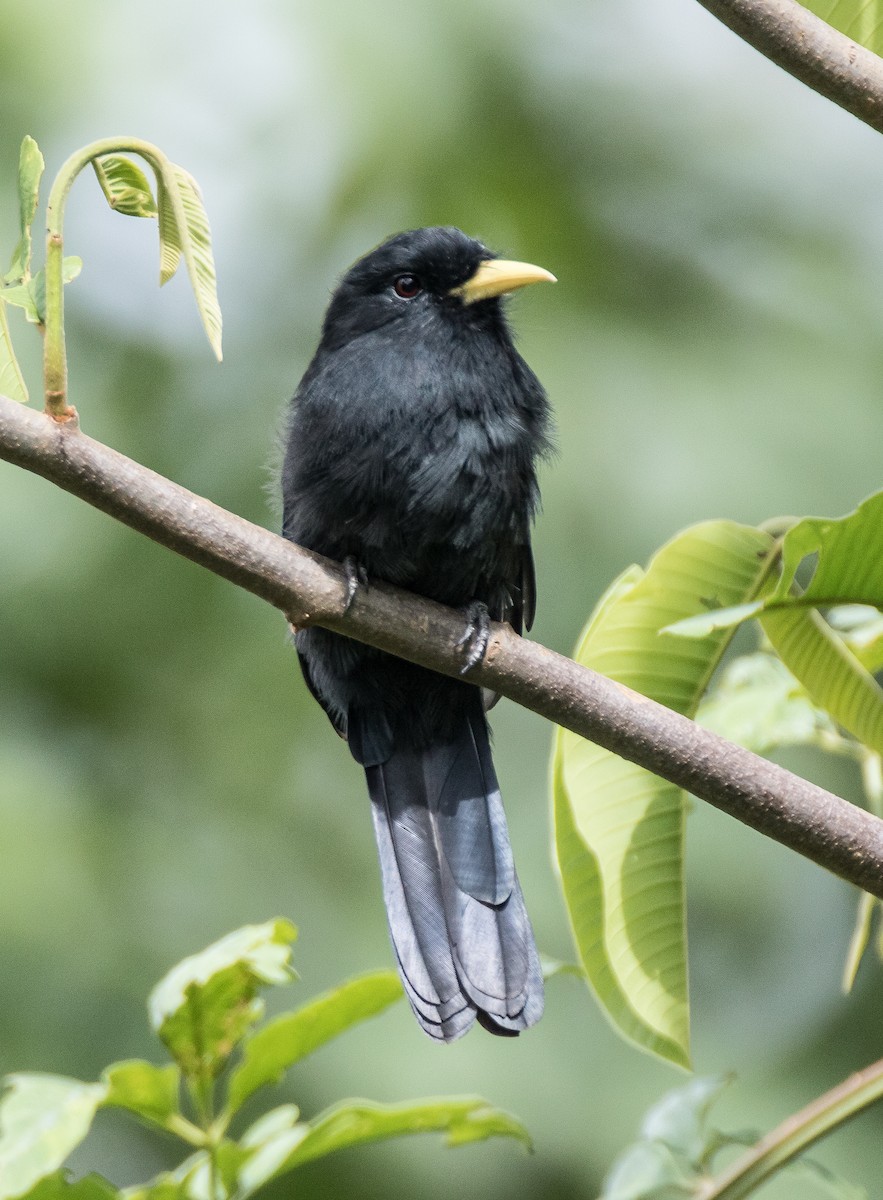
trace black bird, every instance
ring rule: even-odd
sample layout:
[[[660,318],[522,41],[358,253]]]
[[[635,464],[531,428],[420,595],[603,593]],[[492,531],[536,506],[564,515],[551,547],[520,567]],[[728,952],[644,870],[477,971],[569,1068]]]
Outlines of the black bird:
[[[500,297],[522,285],[555,278],[539,267],[494,258],[484,246],[453,227],[435,227],[401,233],[360,259],[343,278],[327,309],[319,346],[292,401],[283,471],[284,537],[346,564],[351,597],[374,577],[467,611],[464,673],[484,655],[489,617],[530,628],[536,599],[529,531],[538,502],[535,462],[548,448],[549,410],[542,386],[513,346]],[[296,644],[307,685],[367,775],[390,931],[404,987],[421,1027],[433,1038],[451,1042],[478,1020],[491,1033],[512,1036],[539,1020],[544,1006],[541,969],[514,864],[490,748],[482,691],[467,682],[449,679],[321,628],[297,631]]]

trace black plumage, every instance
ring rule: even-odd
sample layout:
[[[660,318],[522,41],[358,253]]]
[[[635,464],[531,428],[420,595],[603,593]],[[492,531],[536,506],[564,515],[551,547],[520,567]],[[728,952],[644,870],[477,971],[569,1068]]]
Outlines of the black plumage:
[[[519,631],[531,623],[535,600],[529,529],[538,503],[535,463],[548,447],[548,405],[542,386],[514,348],[502,307],[501,294],[550,275],[536,268],[495,259],[483,245],[453,228],[427,228],[397,235],[357,262],[338,285],[326,314],[320,344],[292,402],[282,480],[285,537],[348,564],[353,581],[381,579],[467,611],[479,630],[466,645],[480,653],[482,617],[507,620]],[[307,684],[366,771],[392,940],[406,991],[420,1024],[429,1035],[448,1042],[464,1033],[476,1018],[493,1033],[514,1034],[539,1020],[544,1004],[539,960],[515,870],[491,754],[481,691],[467,682],[446,678],[317,627],[298,631],[295,640]]]

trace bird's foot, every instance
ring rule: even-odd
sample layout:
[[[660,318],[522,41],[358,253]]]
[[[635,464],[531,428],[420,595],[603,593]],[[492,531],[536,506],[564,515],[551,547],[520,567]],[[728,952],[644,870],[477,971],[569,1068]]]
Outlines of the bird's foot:
[[[369,584],[367,571],[364,565],[358,561],[354,555],[350,554],[345,557],[342,564],[347,580],[346,597],[343,612],[344,616],[348,613],[360,588],[368,589]]]
[[[456,644],[457,649],[463,649],[466,661],[460,672],[462,676],[481,663],[485,655],[490,638],[490,618],[487,606],[481,601],[472,601],[465,610],[467,623],[463,634]]]

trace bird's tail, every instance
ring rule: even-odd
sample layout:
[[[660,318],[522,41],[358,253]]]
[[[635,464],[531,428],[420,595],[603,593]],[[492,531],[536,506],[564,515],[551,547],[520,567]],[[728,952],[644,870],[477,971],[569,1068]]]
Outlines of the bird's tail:
[[[491,1033],[513,1036],[538,1021],[543,1011],[543,980],[533,934],[514,867],[501,799],[490,752],[488,729],[477,688],[450,741],[423,749],[396,749],[382,764],[366,766],[390,932],[405,989],[421,1027],[433,1038],[449,1042],[464,1034],[476,1018]]]

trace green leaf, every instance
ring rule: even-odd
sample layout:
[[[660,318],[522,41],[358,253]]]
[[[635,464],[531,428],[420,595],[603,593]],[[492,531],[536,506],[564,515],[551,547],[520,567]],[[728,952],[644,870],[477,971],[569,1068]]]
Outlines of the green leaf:
[[[37,306],[37,298],[35,294],[36,279],[32,278],[25,282],[4,288],[0,292],[0,299],[7,304],[22,308],[28,321],[33,324],[42,324],[42,318]],[[42,280],[43,275],[42,268],[37,277]]]
[[[760,613],[764,602],[757,600],[748,603],[713,609],[676,621],[660,632],[683,637],[705,637],[715,631],[731,629]]]
[[[250,1149],[255,1149],[274,1138],[279,1134],[288,1131],[296,1125],[300,1115],[300,1109],[295,1104],[284,1104],[266,1113],[252,1124],[241,1137],[240,1146]]]
[[[24,309],[27,320],[32,323],[41,325],[45,323],[45,272],[42,268],[27,282],[16,286],[3,289],[0,295],[6,302]],[[79,275],[82,268],[82,259],[77,256],[67,256],[62,260],[63,284],[69,283]]]
[[[85,1083],[73,1079],[48,1075],[17,1074],[7,1078],[8,1089],[0,1103],[0,1200],[17,1197],[57,1170],[88,1134],[95,1112],[107,1096],[106,1085]]]
[[[29,275],[32,243],[30,229],[35,216],[38,204],[40,182],[44,168],[44,161],[36,141],[27,135],[23,140],[20,148],[19,173],[20,240],[14,252],[9,270],[4,277],[4,282],[15,283],[27,279]]]
[[[864,745],[878,752],[883,751],[883,691],[842,640],[815,610],[802,608],[769,609],[761,616],[761,624],[767,637],[786,666],[805,688],[811,700],[828,712],[836,722],[851,733]]]
[[[196,181],[181,167],[171,164],[169,172],[164,172],[159,194],[159,216],[161,251],[161,285],[175,273],[181,254],[184,259],[206,334],[218,360],[222,359],[221,339],[222,319],[217,297],[216,278],[208,219]]]
[[[858,905],[855,924],[847,953],[842,980],[843,991],[848,994],[853,987],[858,970],[870,939],[874,912],[880,902],[867,892],[861,892],[858,899]]]
[[[879,0],[802,0],[804,6],[850,38],[879,55],[883,55],[883,3]]]
[[[720,1134],[708,1126],[709,1111],[732,1081],[731,1076],[695,1077],[685,1086],[669,1091],[646,1114],[640,1131],[643,1140],[662,1143],[688,1163],[698,1172],[705,1170],[721,1143]]]
[[[0,393],[25,405],[29,398],[25,381],[13,349],[4,300],[0,292]]]
[[[618,1157],[605,1180],[600,1200],[688,1200],[696,1195],[696,1178],[664,1144],[640,1142],[629,1147]]]
[[[398,975],[390,971],[378,971],[352,980],[312,1001],[294,1012],[280,1016],[249,1037],[242,1047],[243,1059],[230,1077],[228,1106],[235,1110],[262,1085],[278,1081],[286,1070],[322,1045],[354,1025],[381,1012],[404,995]]]
[[[120,1200],[121,1193],[106,1180],[93,1173],[74,1182],[68,1180],[65,1173],[60,1171],[43,1179],[21,1196],[18,1200]]]
[[[240,1170],[240,1194],[247,1197],[268,1181],[306,1163],[340,1149],[411,1134],[438,1131],[447,1133],[447,1145],[454,1146],[495,1136],[510,1136],[530,1146],[530,1138],[522,1124],[511,1115],[493,1108],[479,1097],[465,1097],[427,1100],[397,1105],[385,1105],[363,1100],[348,1100],[327,1110],[307,1125],[297,1125],[272,1137],[260,1147]]]
[[[160,246],[160,286],[162,286],[174,276],[180,263],[181,251],[181,240],[169,192],[160,175],[157,185]]]
[[[790,593],[799,567],[809,556],[818,555],[816,568],[800,599],[804,605],[827,606],[844,603],[873,605],[878,608],[883,607],[883,491],[869,497],[852,512],[841,518],[804,518],[789,530],[782,541],[782,573],[776,590],[766,601],[767,607],[777,602],[794,603]]]
[[[703,726],[759,754],[768,754],[781,746],[820,745],[830,749],[839,738],[835,724],[827,713],[812,703],[805,690],[777,657],[767,651],[741,656],[726,668],[713,690],[700,705],[696,719]]]
[[[865,605],[844,605],[830,610],[827,614],[828,621],[839,634],[855,656],[870,673],[875,674],[883,669],[883,617],[875,608]]]
[[[136,217],[156,217],[158,213],[157,205],[153,197],[149,181],[141,169],[128,158],[118,155],[104,155],[91,161],[103,192],[111,208],[124,215]]]
[[[108,1087],[104,1105],[124,1108],[153,1123],[166,1127],[170,1118],[179,1112],[180,1073],[176,1065],[170,1065],[161,1068],[142,1060],[130,1060],[110,1065],[102,1075],[102,1082]]]
[[[122,1194],[104,1178],[93,1173],[74,1182],[69,1180],[65,1172],[60,1171],[45,1178],[21,1196],[18,1200],[120,1200]]]
[[[218,1073],[233,1050],[263,1010],[256,994],[260,986],[286,983],[294,976],[290,965],[291,945],[297,936],[295,927],[285,919],[276,919],[261,925],[247,926],[228,935],[198,954],[183,960],[153,990],[148,1001],[151,1024],[188,1077]]]
[[[557,731],[553,771],[556,850],[565,897],[580,956],[595,994],[616,1029],[637,1045],[678,1064],[687,1066],[689,1033],[683,876],[684,796],[678,788],[565,730]],[[757,593],[767,570],[773,539],[760,531],[724,521],[701,523],[679,535],[656,554],[645,573],[635,566],[618,579],[601,600],[582,637],[576,660],[688,716],[692,715],[730,637],[726,631],[714,631],[695,641],[658,636],[672,622],[716,605],[743,603]]]

